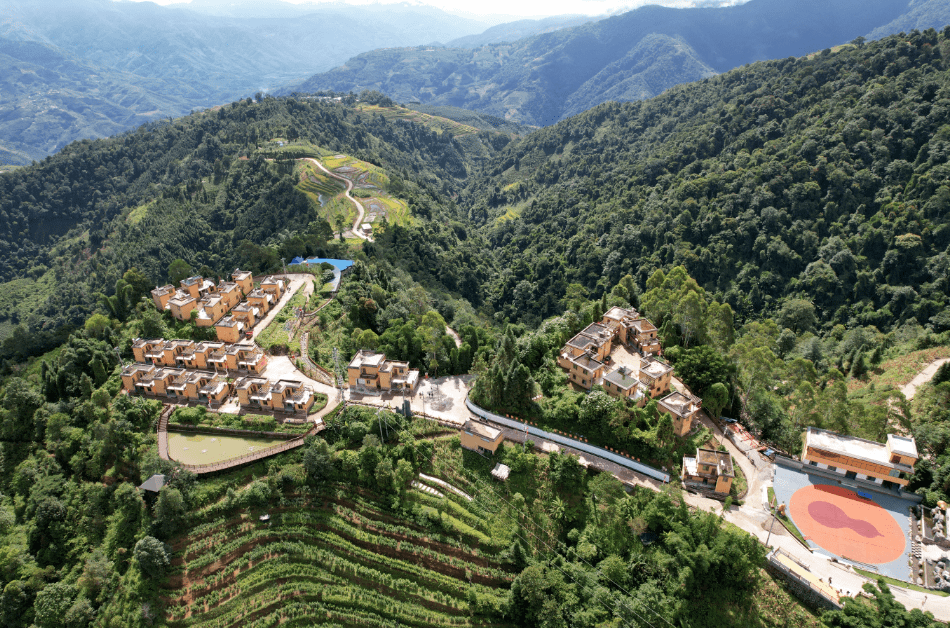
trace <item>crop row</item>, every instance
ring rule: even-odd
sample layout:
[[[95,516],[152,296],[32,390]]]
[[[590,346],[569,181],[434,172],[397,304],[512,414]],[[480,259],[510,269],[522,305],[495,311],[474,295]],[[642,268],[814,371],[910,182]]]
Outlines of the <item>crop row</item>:
[[[298,564],[295,571],[273,569],[268,572],[269,581],[258,581],[254,587],[245,586],[240,590],[219,590],[202,597],[188,607],[179,607],[169,614],[170,619],[183,619],[189,610],[192,614],[188,619],[189,625],[218,626],[230,625],[238,621],[244,626],[244,618],[277,600],[289,600],[303,596],[340,604],[365,611],[395,615],[403,624],[430,625],[454,625],[468,614],[467,604],[462,603],[450,606],[438,600],[429,601],[404,595],[385,586],[377,586],[376,582],[350,578],[348,582],[340,578],[326,577],[314,565]]]
[[[372,566],[395,577],[409,577],[415,580],[426,582],[433,588],[454,594],[458,589],[459,580],[452,577],[395,557],[385,556],[366,549],[332,532],[299,529],[284,531],[262,529],[252,531],[190,562],[185,566],[188,574],[201,570],[231,554],[236,555],[227,563],[233,567],[239,567],[242,561],[252,561],[259,555],[265,555],[269,546],[274,543],[299,544],[301,552],[308,548],[327,548],[322,550],[345,559]],[[438,561],[445,571],[462,571]],[[241,551],[242,546],[253,546],[253,550]],[[403,550],[396,553],[414,557],[408,552]],[[495,576],[485,575],[484,579],[497,580]],[[472,574],[482,575],[473,570]]]
[[[317,526],[332,529],[359,542],[390,548],[395,551],[429,559],[461,569],[472,569],[488,577],[506,577],[503,571],[486,567],[480,567],[432,547],[428,535],[405,528],[367,520],[351,510],[338,506],[336,514],[323,510],[296,510],[276,513],[266,534],[274,535],[274,524],[281,530],[290,526],[296,531],[302,526],[311,527]],[[200,568],[202,563],[212,561],[217,558],[216,554],[223,551],[258,531],[263,534],[265,529],[251,521],[231,520],[216,529],[207,531],[203,536],[189,544],[181,556],[186,569]],[[470,536],[481,535],[463,524],[461,532]],[[460,551],[477,557],[478,553],[468,548],[454,547]],[[366,530],[362,523],[375,529]]]

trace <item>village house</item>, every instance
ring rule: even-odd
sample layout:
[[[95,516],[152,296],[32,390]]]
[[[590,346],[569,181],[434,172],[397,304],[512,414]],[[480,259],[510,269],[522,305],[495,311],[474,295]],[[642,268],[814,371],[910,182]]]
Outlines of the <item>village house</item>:
[[[238,285],[244,297],[254,290],[253,282],[253,276],[251,272],[247,271],[242,271],[237,268],[231,276],[233,281]]]
[[[267,361],[265,356],[261,348],[254,344],[234,344],[226,348],[225,355],[226,362],[225,365],[228,370],[246,371],[257,374],[263,371]]]
[[[701,400],[697,397],[685,395],[679,392],[674,392],[659,400],[658,405],[659,411],[667,413],[671,415],[674,427],[674,432],[679,436],[684,436],[690,431],[693,420],[701,407]]]
[[[168,305],[168,301],[175,295],[176,289],[170,284],[158,287],[157,287],[151,291],[152,300],[160,311],[164,311]]]
[[[504,439],[502,432],[499,430],[469,419],[464,424],[461,429],[460,438],[462,447],[474,451],[484,454],[495,454],[498,448]]]
[[[227,316],[215,324],[215,329],[218,340],[227,343],[237,343],[242,337],[245,327],[244,323],[236,319],[232,316]]]
[[[160,347],[154,347],[151,352],[146,352],[146,358],[151,360],[154,365],[161,366],[175,367],[179,366],[177,358],[183,353],[192,349],[195,343],[190,340],[173,339],[164,341]]]
[[[148,339],[134,338],[132,344],[132,350],[135,361],[141,363],[152,362],[153,357],[146,357],[146,354],[155,355],[163,355],[162,351],[164,346],[165,340],[160,338],[158,339]]]
[[[248,293],[246,297],[246,303],[251,306],[258,309],[262,314],[266,314],[273,306],[277,301],[274,295],[261,289],[255,289]]]
[[[176,359],[179,366],[194,369],[205,370],[214,367],[209,361],[210,356],[214,351],[221,350],[225,347],[225,343],[204,341],[196,344],[182,352]]]
[[[608,394],[625,399],[631,399],[639,406],[644,405],[647,397],[644,391],[645,387],[642,383],[627,366],[622,366],[610,373],[603,378],[603,387]]]
[[[640,352],[646,356],[654,355],[660,353],[661,349],[661,344],[657,338],[658,330],[648,319],[640,318],[632,322],[633,336],[633,343]]]
[[[215,291],[215,285],[213,281],[204,278],[200,276],[194,276],[182,280],[180,283],[182,290],[187,293],[196,300]]]
[[[414,391],[419,381],[419,370],[410,369],[407,362],[390,361],[386,359],[384,354],[366,350],[359,350],[348,366],[348,385],[353,391],[369,394],[380,394],[393,391],[398,392],[405,392]]]
[[[198,327],[211,327],[225,316],[228,310],[224,299],[217,293],[205,295],[197,303],[198,314],[194,321]]]
[[[569,365],[568,369],[568,374],[570,381],[581,387],[590,390],[603,375],[604,368],[604,364],[586,354],[582,354],[577,356],[566,357],[558,360],[559,364],[563,367],[565,363]]]
[[[191,321],[191,312],[196,309],[197,305],[198,299],[185,292],[179,291],[167,302],[167,307],[173,317],[178,320],[187,321]]]
[[[904,487],[908,484],[910,477],[914,472],[913,468],[919,457],[914,438],[889,433],[885,444],[859,438],[841,435],[830,431],[809,427],[804,436],[803,462],[838,473],[847,478],[864,480],[881,485],[886,488]]]
[[[231,316],[244,324],[247,329],[252,328],[263,316],[261,310],[248,302],[243,302],[231,311]]]
[[[267,276],[260,283],[260,289],[274,296],[275,298],[275,304],[282,297],[286,289],[286,285],[283,279],[272,276]]]
[[[135,392],[136,383],[143,379],[150,379],[157,368],[149,364],[132,364],[122,368],[121,377],[124,389],[129,392]]]
[[[276,412],[299,413],[307,413],[315,400],[313,392],[310,387],[306,386],[299,380],[280,380],[273,383],[266,378],[250,376],[237,380],[235,387],[241,407],[252,410],[267,410]]]
[[[232,282],[226,282],[222,281],[218,284],[216,292],[221,298],[227,310],[231,310],[240,303],[243,297],[243,293],[239,284]]]
[[[205,371],[186,371],[167,387],[170,394],[175,396],[179,402],[196,402],[216,407],[222,404],[230,394],[230,386],[223,375]]]
[[[650,397],[656,399],[668,393],[671,388],[673,367],[659,360],[645,356],[640,359],[640,366],[638,374],[639,381],[643,383],[647,390]]]
[[[134,384],[134,392],[156,396],[173,396],[167,389],[171,385],[186,372],[184,369],[170,368],[157,368],[153,366],[153,370],[146,375],[139,378]]]
[[[735,476],[732,458],[728,452],[705,448],[697,448],[695,457],[684,456],[682,466],[681,481],[688,487],[693,487],[707,490],[711,490],[724,495],[729,493]]]

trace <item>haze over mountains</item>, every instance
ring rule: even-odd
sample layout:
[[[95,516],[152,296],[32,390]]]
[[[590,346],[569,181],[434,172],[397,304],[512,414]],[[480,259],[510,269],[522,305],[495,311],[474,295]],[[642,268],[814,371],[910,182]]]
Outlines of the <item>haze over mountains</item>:
[[[211,15],[223,7],[214,2],[203,2],[193,8],[163,7],[151,3],[113,2],[109,0],[13,0],[4,4],[0,29],[0,162],[22,164],[54,152],[75,139],[105,136],[154,120],[232,101],[333,67],[356,53],[375,48],[427,43],[481,32],[487,24],[454,16],[431,7],[403,5],[366,6],[324,5],[307,11],[286,3],[266,3],[257,9],[276,12],[280,17],[264,18],[243,4],[225,6],[234,16]]]
[[[859,36],[875,38],[905,29],[940,28],[950,21],[950,3],[941,0],[754,0],[742,5],[718,8],[675,9],[651,5],[608,19],[530,37],[515,42],[486,45],[475,49],[420,47],[397,50],[377,50],[354,57],[338,68],[312,77],[296,88],[301,92],[378,90],[398,101],[464,107],[534,125],[548,125],[609,100],[625,101],[652,97],[677,84],[698,80],[753,61],[803,55],[847,42]]]

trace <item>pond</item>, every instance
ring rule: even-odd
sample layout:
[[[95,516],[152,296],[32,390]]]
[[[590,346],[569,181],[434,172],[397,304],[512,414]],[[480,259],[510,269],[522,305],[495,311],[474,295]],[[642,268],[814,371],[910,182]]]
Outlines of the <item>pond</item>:
[[[281,444],[286,441],[279,439],[257,438],[246,438],[220,435],[190,434],[168,432],[169,458],[186,464],[195,465],[212,464],[235,458]]]

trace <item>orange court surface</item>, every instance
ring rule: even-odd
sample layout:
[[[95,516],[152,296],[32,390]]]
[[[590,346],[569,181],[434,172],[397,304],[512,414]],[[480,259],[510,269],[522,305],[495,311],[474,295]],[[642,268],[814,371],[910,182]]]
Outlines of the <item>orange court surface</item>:
[[[900,525],[893,515],[872,500],[858,496],[856,492],[840,486],[817,484],[801,488],[794,492],[789,502],[789,513],[805,539],[838,556],[862,563],[873,564],[889,563],[898,559],[905,553],[907,541]]]

